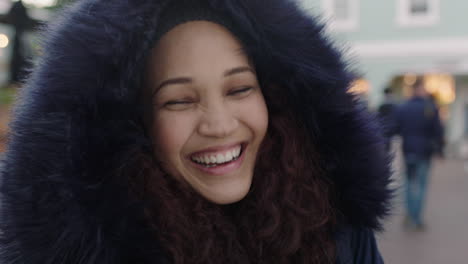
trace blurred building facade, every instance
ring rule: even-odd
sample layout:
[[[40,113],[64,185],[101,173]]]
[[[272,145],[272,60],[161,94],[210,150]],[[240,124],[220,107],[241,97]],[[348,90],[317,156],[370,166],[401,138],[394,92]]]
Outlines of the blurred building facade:
[[[384,87],[391,87],[401,100],[409,95],[409,88],[417,75],[423,75],[428,89],[440,105],[442,118],[445,122],[447,146],[450,153],[457,155],[468,155],[468,117],[468,30],[466,30],[468,23],[468,1],[462,0],[388,0],[384,1],[366,0],[299,0],[301,4],[313,14],[321,16],[327,23],[327,30],[332,37],[337,40],[337,45],[345,49],[352,60],[357,63],[357,68],[362,74],[362,78],[357,80],[355,90],[368,100],[370,106],[373,110],[381,103]]]

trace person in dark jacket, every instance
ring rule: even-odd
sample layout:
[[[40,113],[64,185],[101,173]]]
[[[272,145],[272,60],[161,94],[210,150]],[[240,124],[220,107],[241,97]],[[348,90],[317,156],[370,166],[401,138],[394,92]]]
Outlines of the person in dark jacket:
[[[384,99],[383,103],[379,106],[378,111],[378,116],[383,128],[383,134],[385,139],[385,143],[386,149],[389,153],[391,150],[391,146],[392,138],[396,135],[397,131],[396,119],[395,115],[397,104],[394,99],[391,87],[384,88]]]
[[[443,142],[443,132],[437,107],[426,91],[424,85],[424,80],[421,78],[417,78],[413,86],[413,96],[397,109],[397,124],[399,133],[402,138],[402,146],[406,175],[406,204],[407,216],[405,220],[407,225],[418,230],[423,230],[425,226],[422,217],[432,156],[441,153]]]
[[[322,32],[324,27],[291,0],[202,0],[198,1],[178,0],[82,0],[66,11],[57,22],[49,26],[43,48],[44,53],[23,90],[11,126],[11,135],[1,172],[2,184],[0,259],[1,264],[18,263],[149,263],[383,263],[373,232],[382,229],[382,220],[389,211],[389,160],[373,117],[348,90],[353,76],[340,54]]]

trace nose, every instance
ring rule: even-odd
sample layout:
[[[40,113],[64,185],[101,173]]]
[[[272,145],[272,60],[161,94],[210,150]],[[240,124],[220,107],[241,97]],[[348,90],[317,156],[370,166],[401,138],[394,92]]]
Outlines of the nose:
[[[198,130],[199,133],[204,136],[211,137],[222,138],[228,136],[234,132],[239,125],[239,121],[232,112],[225,105],[221,105],[208,109],[204,112],[199,125]]]

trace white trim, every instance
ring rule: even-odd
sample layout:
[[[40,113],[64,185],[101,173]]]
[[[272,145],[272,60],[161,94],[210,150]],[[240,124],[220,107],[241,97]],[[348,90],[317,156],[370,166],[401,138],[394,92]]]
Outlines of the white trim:
[[[462,75],[466,75],[468,72],[468,70],[466,66],[466,62],[459,62],[455,61],[451,64],[446,64],[437,60],[432,60],[434,61],[424,63],[420,63],[408,64],[400,67],[392,73],[395,75],[401,75],[405,74],[410,73],[418,75],[431,74],[429,73],[439,74],[441,73],[457,75],[457,74]]]
[[[411,13],[411,9],[410,0],[397,0],[397,4],[396,13],[397,14],[396,19],[397,25],[404,27],[410,27],[429,26],[434,25],[438,23],[440,19],[440,0],[426,0],[428,3],[428,12],[425,14],[415,15]]]
[[[351,45],[351,52],[362,58],[403,57],[428,56],[434,57],[437,56],[468,56],[468,37],[453,37],[453,38],[418,40],[380,41],[358,42]]]
[[[336,0],[323,0],[323,8],[325,15],[329,22],[327,27],[332,31],[354,31],[358,29],[359,9],[359,0],[348,0],[349,11],[349,15],[348,19],[342,20],[336,20],[334,12],[334,4]]]

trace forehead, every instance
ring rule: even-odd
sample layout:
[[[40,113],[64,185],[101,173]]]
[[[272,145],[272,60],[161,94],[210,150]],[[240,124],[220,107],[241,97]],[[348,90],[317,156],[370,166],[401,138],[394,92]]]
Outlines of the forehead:
[[[161,37],[157,44],[174,41],[183,44],[187,42],[195,43],[198,40],[202,40],[206,38],[210,39],[214,41],[225,40],[230,39],[235,41],[236,38],[228,29],[221,25],[210,21],[191,21],[180,24],[174,27],[166,33]]]
[[[199,65],[204,62],[214,63],[228,60],[236,61],[244,63],[248,61],[247,57],[243,51],[241,44],[233,34],[221,25],[206,21],[193,21],[181,24],[175,27],[165,34],[162,37],[156,44],[153,50],[151,59],[154,64],[165,67],[178,66],[176,67],[192,66],[191,63],[195,63]]]

